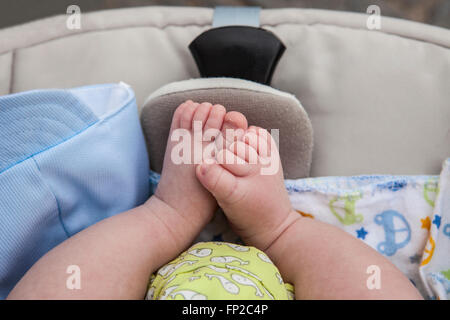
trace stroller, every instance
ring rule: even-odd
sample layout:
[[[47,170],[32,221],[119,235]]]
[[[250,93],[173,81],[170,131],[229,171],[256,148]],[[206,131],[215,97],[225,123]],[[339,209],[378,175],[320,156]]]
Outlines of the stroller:
[[[0,239],[5,244],[0,249],[0,296],[5,297],[14,285],[39,257],[68,237],[100,220],[142,203],[153,191],[159,179],[170,120],[175,107],[187,98],[218,103],[245,114],[251,123],[268,129],[279,128],[279,147],[285,174],[286,185],[294,208],[302,215],[333,224],[356,236],[386,256],[408,276],[426,299],[450,298],[450,192],[448,188],[450,145],[450,30],[382,16],[380,29],[367,29],[368,15],[308,9],[288,9],[156,7],[145,7],[102,11],[83,14],[82,29],[66,29],[67,15],[56,16],[0,30],[0,100]],[[237,241],[223,215],[218,214],[199,236],[198,241],[215,239]],[[51,91],[58,104],[48,109],[33,90],[47,88],[87,87]],[[24,106],[39,105],[31,111],[17,110],[11,100],[19,99]],[[52,203],[47,207],[29,214],[29,203]],[[121,185],[120,191],[110,188],[103,197],[99,192],[107,185]],[[20,212],[19,226],[11,227],[10,220]],[[96,205],[98,210],[88,215],[85,209]],[[96,179],[103,181],[100,186],[87,185]],[[89,112],[78,106],[80,101],[90,108]],[[13,170],[29,170],[19,176]],[[78,172],[85,172],[90,178],[79,177]],[[45,140],[39,135],[45,130]]]

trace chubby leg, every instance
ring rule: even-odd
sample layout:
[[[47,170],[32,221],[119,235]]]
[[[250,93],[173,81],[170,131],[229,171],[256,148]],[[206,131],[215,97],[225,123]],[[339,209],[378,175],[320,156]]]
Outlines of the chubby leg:
[[[161,266],[173,259],[190,245],[201,229],[211,217],[217,205],[215,199],[200,185],[195,176],[195,164],[173,165],[170,157],[174,144],[169,141],[160,184],[156,193],[143,205],[99,222],[68,239],[42,257],[23,277],[9,295],[8,299],[143,299],[145,294],[150,275]],[[194,133],[193,121],[199,121],[209,128],[217,130],[239,126],[247,127],[246,119],[241,114],[231,113],[227,115],[223,106],[195,103],[188,100],[176,110],[172,122],[171,133],[176,129],[183,129],[188,133]],[[81,289],[69,290],[66,285],[70,274],[66,273],[68,266],[79,266]]]
[[[266,130],[251,126],[241,140],[229,145],[227,149],[217,153],[216,163],[198,165],[197,170],[197,178],[214,196],[230,221],[236,233],[240,235],[246,244],[254,246],[266,252],[280,270],[285,281],[294,284],[297,299],[421,299],[420,295],[407,278],[392,264],[384,257],[362,242],[342,230],[321,222],[302,217],[292,209],[284,186],[282,170],[278,152],[275,143]],[[367,286],[367,268],[372,265],[377,266],[381,272],[381,290],[369,290]]]

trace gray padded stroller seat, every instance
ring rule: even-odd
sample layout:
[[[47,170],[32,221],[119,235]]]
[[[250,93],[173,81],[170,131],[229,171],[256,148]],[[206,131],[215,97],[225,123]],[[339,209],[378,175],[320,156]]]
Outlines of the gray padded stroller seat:
[[[260,20],[261,26],[275,33],[287,47],[273,76],[272,86],[295,95],[300,101],[309,115],[314,129],[314,151],[312,161],[311,176],[348,175],[368,173],[391,174],[437,174],[444,159],[450,155],[449,131],[450,107],[450,31],[417,23],[382,17],[380,30],[367,30],[366,25],[367,15],[319,10],[287,9],[261,10]],[[213,10],[206,8],[185,8],[149,7],[103,11],[83,14],[81,30],[69,30],[65,27],[66,16],[62,15],[0,30],[0,95],[38,88],[69,87],[99,83],[124,81],[132,86],[136,93],[138,105],[141,107],[146,97],[158,88],[170,82],[199,77],[196,65],[188,49],[188,44],[198,35],[211,27]]]

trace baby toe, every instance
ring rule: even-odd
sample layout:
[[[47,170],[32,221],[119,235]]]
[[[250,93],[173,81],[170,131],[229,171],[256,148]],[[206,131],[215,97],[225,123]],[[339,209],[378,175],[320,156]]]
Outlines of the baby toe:
[[[180,128],[186,129],[189,130],[192,128],[192,122],[193,116],[195,112],[199,105],[200,104],[191,101],[187,101],[185,106],[180,115]]]
[[[245,160],[247,163],[252,164],[257,164],[258,162],[258,154],[255,148],[254,148],[250,145],[242,141],[236,141],[229,145],[228,149],[240,158]]]
[[[248,123],[246,118],[242,113],[235,111],[231,111],[226,114],[224,121],[223,128],[222,127],[223,130],[230,129],[239,129],[246,130],[248,127]]]
[[[191,100],[187,100],[187,101],[180,104],[176,109],[173,115],[172,119],[171,128],[174,129],[175,129],[180,127],[180,123],[181,117],[185,109],[188,105],[189,103],[193,103],[192,102]]]
[[[219,130],[222,126],[226,112],[226,110],[224,106],[218,104],[214,105],[213,105],[211,110],[206,121],[204,128],[205,131],[209,129],[214,129]]]
[[[247,119],[242,113],[234,111],[230,111],[225,115],[224,122],[222,128],[222,135],[228,143],[228,144],[241,139],[244,134],[248,126]]]
[[[216,163],[203,163],[198,165],[196,169],[196,173],[197,177],[200,182],[208,191],[212,193],[216,200],[221,201],[225,201],[233,192],[235,188],[236,184],[236,177],[234,176],[222,166]]]
[[[255,131],[248,130],[247,131],[242,138],[242,141],[251,147],[256,151],[258,150],[258,136]]]
[[[214,141],[220,134],[220,129],[222,126],[224,118],[226,113],[226,108],[221,105],[216,104],[212,106],[203,129],[203,141]]]
[[[238,156],[228,149],[223,149],[217,152],[216,161],[223,167],[234,175],[239,177],[243,177],[248,175],[252,172],[253,166],[248,163],[242,158]]]
[[[198,129],[202,129],[205,125],[209,115],[212,108],[212,104],[207,102],[204,102],[199,105],[195,112],[193,116],[193,120],[192,126],[194,130]]]
[[[265,129],[259,127],[251,126],[243,138],[243,140],[257,150],[259,157],[267,157],[271,156],[271,150],[276,148],[275,142],[269,132]]]

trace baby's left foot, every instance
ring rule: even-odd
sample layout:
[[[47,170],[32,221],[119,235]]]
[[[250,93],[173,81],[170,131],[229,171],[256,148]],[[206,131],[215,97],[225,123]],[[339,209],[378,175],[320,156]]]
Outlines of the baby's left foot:
[[[197,167],[197,177],[204,187],[213,194],[219,205],[224,211],[234,230],[246,244],[252,245],[263,250],[267,249],[274,240],[280,235],[293,219],[297,219],[299,214],[294,214],[284,185],[283,174],[279,154],[273,139],[266,130],[256,127],[250,127],[240,141],[233,143],[226,149],[219,152],[216,156],[217,163],[209,164],[203,163]]]
[[[247,121],[242,114],[234,112],[227,113],[223,105],[213,105],[209,103],[198,103],[188,100],[177,108],[173,117],[162,170],[161,178],[156,191],[155,196],[173,209],[179,216],[184,227],[191,225],[196,229],[202,228],[211,218],[217,206],[216,200],[199,182],[195,176],[195,161],[194,130],[202,130],[204,135],[207,132],[219,132],[227,129],[239,127],[243,130],[247,129]],[[184,156],[184,152],[189,151],[186,162],[178,163],[180,154],[175,148],[186,140],[173,141],[175,137],[186,133],[190,137],[187,149],[182,151]],[[202,149],[199,154],[202,161],[202,151],[212,142],[208,141],[200,142]]]

